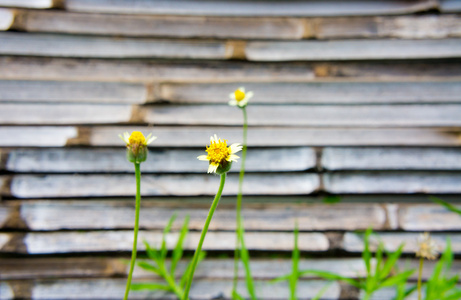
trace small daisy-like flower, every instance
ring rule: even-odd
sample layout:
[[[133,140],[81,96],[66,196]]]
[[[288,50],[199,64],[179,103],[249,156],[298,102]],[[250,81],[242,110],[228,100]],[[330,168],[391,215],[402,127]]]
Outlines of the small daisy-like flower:
[[[425,234],[420,234],[417,241],[418,247],[418,249],[415,256],[425,258],[431,260],[436,259],[438,255],[438,248],[436,244],[431,238],[428,232],[423,233]]]
[[[237,106],[241,108],[242,108],[246,107],[249,101],[253,96],[253,92],[251,91],[245,93],[245,87],[241,87],[229,94],[230,99],[232,99],[227,103],[231,106]]]
[[[228,172],[230,169],[232,162],[237,160],[240,157],[234,154],[242,150],[242,146],[236,142],[228,147],[227,144],[227,140],[221,140],[215,135],[210,138],[210,146],[207,146],[206,149],[207,155],[203,155],[196,157],[200,160],[209,161],[208,173],[215,173],[222,174]]]
[[[126,143],[127,151],[127,157],[128,161],[135,163],[140,163],[145,161],[147,157],[147,146],[157,138],[151,134],[149,134],[146,139],[141,132],[137,131],[133,131],[131,135],[127,132],[118,136]]]

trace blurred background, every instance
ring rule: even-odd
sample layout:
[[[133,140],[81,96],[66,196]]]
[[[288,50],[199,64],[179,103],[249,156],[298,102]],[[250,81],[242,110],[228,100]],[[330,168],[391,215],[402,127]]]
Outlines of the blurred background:
[[[290,271],[295,219],[300,228],[301,269],[316,268],[356,277],[365,274],[360,257],[364,242],[357,232],[372,227],[391,251],[406,241],[404,265],[418,266],[414,256],[417,234],[428,230],[442,249],[446,238],[450,236],[455,254],[454,271],[461,272],[461,217],[430,201],[431,194],[461,207],[461,0],[380,1],[362,0],[338,1],[72,0],[0,0],[0,299],[119,299],[123,296],[133,236],[135,182],[133,165],[126,161],[124,144],[117,134],[137,130],[159,137],[151,144],[148,160],[142,164],[142,199],[140,239],[158,245],[164,225],[175,211],[179,215],[167,242],[172,249],[184,216],[191,215],[190,232],[185,245],[189,255],[194,249],[220,178],[206,173],[207,163],[198,160],[213,133],[233,143],[242,141],[242,112],[227,105],[229,93],[242,86],[255,94],[247,108],[249,121],[247,170],[244,186],[244,215],[247,245],[252,259],[253,276],[257,279],[259,299],[288,299],[287,283],[271,284],[267,281]],[[198,269],[190,296],[199,299],[231,298],[236,200],[239,165],[235,163],[203,248],[209,253]],[[327,299],[358,298],[358,289],[333,282],[324,295]],[[313,297],[326,283],[306,275],[298,286],[303,298]],[[163,292],[132,292],[129,299],[166,299]],[[159,280],[151,274],[136,268],[135,282]],[[434,265],[428,262],[423,276],[428,277]],[[240,276],[244,291],[244,273]]]

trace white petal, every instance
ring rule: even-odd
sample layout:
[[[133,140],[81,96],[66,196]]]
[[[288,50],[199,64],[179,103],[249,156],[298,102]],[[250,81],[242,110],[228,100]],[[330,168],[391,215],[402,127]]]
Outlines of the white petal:
[[[238,104],[239,107],[245,107],[248,103],[248,99],[244,98],[246,99],[241,100]]]
[[[244,97],[248,100],[253,97],[254,93],[252,91],[248,91],[250,92],[246,93],[246,97]]]
[[[245,88],[243,87],[239,87],[238,90],[243,91],[241,92],[245,93]]]
[[[241,158],[239,156],[232,154],[226,159],[226,160],[230,162],[231,161],[235,161],[236,163],[237,159]]]
[[[237,106],[238,104],[239,103],[235,100],[232,100],[227,103],[231,106]]]
[[[211,164],[210,163],[207,173],[216,173],[217,169],[219,165]]]
[[[235,92],[233,92],[229,94],[229,98],[232,98],[230,99],[235,100]]]
[[[155,136],[149,137],[152,135],[150,134],[149,133],[147,143],[148,145],[153,142],[153,141],[157,139],[157,137]]]
[[[203,161],[208,161],[207,156],[208,155],[201,155],[196,158]]]
[[[243,149],[243,145],[242,147],[239,143],[235,143],[230,146],[231,154],[237,153],[238,152],[242,150]]]

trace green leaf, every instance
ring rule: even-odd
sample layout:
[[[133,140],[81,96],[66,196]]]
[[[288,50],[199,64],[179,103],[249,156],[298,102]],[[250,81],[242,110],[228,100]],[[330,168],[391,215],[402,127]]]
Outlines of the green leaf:
[[[172,254],[172,259],[170,269],[170,273],[174,278],[174,272],[175,274],[176,267],[183,254],[183,244],[186,237],[188,233],[189,216],[186,216],[177,242]]]
[[[140,290],[158,290],[171,291],[170,287],[166,285],[154,283],[132,283],[131,286],[131,290],[139,291]]]
[[[367,277],[370,277],[371,275],[371,260],[372,256],[369,245],[370,243],[369,238],[372,232],[372,228],[368,228],[365,233],[364,240],[364,250],[362,254],[362,258],[365,264],[367,273]]]
[[[380,270],[379,271],[380,275],[379,279],[381,280],[388,276],[389,274],[400,257],[403,251],[404,244],[402,243],[399,247],[394,253],[390,254],[388,254],[388,258],[385,263],[382,269]]]
[[[342,201],[341,197],[337,196],[328,195],[330,196],[325,196],[322,201],[323,203],[328,204],[334,204],[338,203]]]
[[[443,206],[449,210],[458,214],[461,216],[461,210],[449,203],[439,198],[432,196],[428,197],[434,202],[435,202]]]
[[[235,300],[245,300],[243,297],[234,290],[232,293],[232,299]]]
[[[159,255],[158,250],[151,248],[147,241],[142,242],[144,243],[148,257],[157,263],[158,263]]]
[[[333,282],[334,281],[331,281],[329,282],[323,287],[320,290],[314,297],[314,298],[311,299],[313,300],[320,300],[320,299],[325,292],[326,292]]]
[[[164,229],[162,238],[162,242],[160,252],[160,258],[163,262],[165,260],[168,250],[166,244],[166,236],[170,231],[173,224],[176,218],[176,214],[173,214],[169,220],[169,221]]]
[[[414,273],[414,270],[408,270],[391,277],[390,277],[382,282],[380,285],[380,287],[389,287],[398,284],[402,282],[406,282],[410,276]]]
[[[317,276],[318,277],[323,278],[329,280],[340,280],[358,288],[363,288],[363,286],[356,280],[337,274],[325,271],[317,270],[304,270],[299,272],[299,277],[300,277],[307,274],[312,274]]]
[[[275,283],[283,281],[286,281],[290,279],[291,275],[291,273],[286,275],[285,275],[277,277],[277,278],[270,280],[270,283]]]
[[[160,270],[156,267],[146,262],[140,261],[136,263],[138,264],[137,265],[143,269],[157,274],[157,275],[162,276],[162,274]]]
[[[289,279],[290,293],[290,300],[296,300],[296,295],[297,283],[299,276],[299,266],[300,252],[298,246],[298,238],[299,232],[297,220],[295,224],[294,235],[294,246],[292,256],[292,271],[291,275]]]
[[[241,248],[240,250],[240,254],[242,262],[244,267],[245,273],[245,279],[247,287],[248,292],[250,295],[252,300],[256,300],[257,299],[252,276],[251,275],[250,260],[248,251],[245,245],[244,235],[244,231],[243,226],[240,226],[240,230],[237,230],[237,234],[240,241]]]
[[[192,267],[192,263],[190,261],[187,266],[181,278],[180,282],[180,286],[184,288],[185,285]],[[198,257],[197,266],[199,265],[202,260],[206,257],[206,252],[202,251],[197,255],[199,255]]]

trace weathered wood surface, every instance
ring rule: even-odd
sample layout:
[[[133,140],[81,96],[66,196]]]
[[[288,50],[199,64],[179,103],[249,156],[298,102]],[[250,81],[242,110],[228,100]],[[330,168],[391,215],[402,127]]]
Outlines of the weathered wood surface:
[[[397,218],[397,209],[393,212],[386,209],[378,204],[338,204],[334,205],[318,204],[292,204],[252,205],[246,204],[243,214],[246,231],[292,231],[297,221],[300,230],[306,231],[339,230],[363,230],[371,226],[376,230],[383,230],[388,229],[388,218]],[[8,206],[1,207],[6,218],[10,218],[10,224],[23,226],[33,231],[97,229],[129,229],[133,228],[134,212],[134,200],[128,201],[46,201],[22,202],[16,210]],[[172,229],[179,230],[182,225],[182,221],[188,214],[190,218],[189,229],[200,231],[208,213],[209,205],[203,205],[195,208],[182,202],[176,202],[175,207],[162,207],[143,199],[143,204],[140,215],[140,228],[161,230],[168,222],[173,213],[177,215],[177,220]],[[215,213],[213,221],[210,226],[210,230],[229,231],[235,230],[235,208],[228,205],[222,205]],[[445,227],[458,227],[448,219],[440,224]],[[444,214],[450,218],[450,212],[446,212],[441,209],[439,215]],[[441,219],[435,215],[434,221]],[[393,216],[386,215],[394,212]]]
[[[19,7],[35,9],[48,9],[56,7],[57,4],[59,4],[59,0],[0,0],[0,8],[1,6],[12,7]]]
[[[94,149],[80,148],[78,149],[46,149],[42,150],[24,149],[18,149],[10,151],[6,164],[6,170],[13,172],[63,173],[78,172],[96,173],[107,172],[135,172],[132,164],[127,162],[125,152],[122,148],[114,149]],[[305,147],[297,147],[295,148],[276,148],[268,149],[252,148],[248,149],[245,167],[247,172],[303,171],[316,168],[316,155],[314,149]],[[148,161],[153,163],[146,163],[142,165],[142,173],[164,173],[203,172],[203,162],[194,158],[203,154],[203,149],[197,150],[190,150],[174,149],[162,150],[150,149],[148,156]],[[240,161],[234,162],[231,172],[240,172]]]
[[[67,126],[63,127],[51,127],[47,126],[37,127],[21,127],[0,127],[0,146],[5,147],[12,147],[10,146],[19,147],[27,146],[38,147],[60,147],[65,146],[68,140],[77,137],[78,133],[76,127],[71,127]]]
[[[253,63],[233,61],[226,62],[222,61],[205,61],[201,62],[187,61],[116,60],[67,58],[11,57],[5,56],[0,58],[0,78],[6,79],[29,80],[46,80],[113,81],[144,82],[161,81],[200,82],[234,82],[244,79],[248,81],[276,81],[282,78],[289,81],[307,81],[314,79],[314,71],[312,65],[296,63],[277,64],[265,63]],[[448,64],[438,63],[430,66],[429,70],[434,70],[446,76],[461,76],[461,64],[452,63]],[[402,68],[408,72],[412,68]],[[419,76],[422,72],[416,72],[415,76]],[[225,97],[230,93],[226,90]]]
[[[105,299],[119,299],[124,294],[126,282],[126,279],[70,279],[68,280],[40,281],[35,282],[5,281],[0,283],[0,291],[4,291],[3,295],[9,296],[4,300],[28,298],[35,300],[68,299]],[[228,280],[200,280],[195,280],[190,291],[190,297],[196,299],[212,300],[222,297],[225,299],[231,299],[232,295],[232,282]],[[330,283],[326,281],[314,280],[300,282],[297,291],[299,297],[307,297],[311,298],[321,291],[321,289],[328,285],[327,289],[323,295],[328,299],[338,299],[340,295],[341,289],[339,283]],[[271,283],[267,281],[255,281],[255,287],[259,297],[272,300],[288,298],[290,292],[288,283],[284,282],[280,283]],[[167,294],[163,291],[130,291],[130,299],[178,299],[173,295]],[[240,281],[237,289],[239,294],[249,298],[244,281]]]
[[[15,17],[15,13],[14,11],[10,9],[6,9],[0,8],[0,31],[4,31],[10,29],[10,28],[13,24]]]
[[[44,176],[34,175],[17,175],[12,179],[11,188],[11,195],[20,198],[63,197],[124,196],[133,196],[136,190],[134,177],[130,175],[85,175],[48,175]],[[172,196],[215,195],[220,178],[209,174],[197,175],[188,175],[149,175],[143,176],[143,182],[141,188],[141,193],[146,196]],[[286,195],[311,194],[319,188],[319,178],[317,174],[303,173],[277,174],[246,174],[242,192],[247,195]],[[238,186],[238,175],[229,175],[223,195],[237,195]],[[204,161],[203,172],[205,173],[208,166]],[[216,180],[216,185],[212,184]]]
[[[58,124],[66,125],[89,124],[106,124],[129,123],[132,116],[132,106],[128,105],[91,104],[80,104],[78,103],[68,104],[11,104],[0,103],[0,125],[28,125],[32,124],[41,125],[54,125]]]
[[[36,255],[34,254],[81,253],[116,252],[131,252],[133,241],[133,233],[131,229],[124,231],[98,231],[76,232],[72,231],[47,233],[31,232],[25,234],[11,233],[6,234],[8,239],[1,249],[0,253],[17,253]],[[272,251],[292,251],[293,245],[293,233],[279,232],[245,232],[247,250]],[[233,251],[235,247],[235,232],[219,232],[209,231],[202,247],[203,251]],[[300,251],[321,252],[329,251],[330,243],[326,235],[322,233],[299,233],[299,247]],[[162,231],[147,231],[139,230],[139,241],[145,240],[152,246],[158,247],[162,240]],[[191,232],[186,238],[183,245],[186,250],[195,250],[200,238],[200,232]],[[166,236],[166,243],[169,250],[173,249],[179,237],[179,233],[171,233]],[[138,246],[138,251],[145,251],[145,247],[141,242]]]
[[[407,205],[405,206],[401,206],[398,213],[399,223],[402,229],[408,231],[427,231],[431,230],[450,231],[461,230],[461,215],[449,211],[445,208],[439,205]],[[460,210],[461,206],[455,205]]]
[[[430,59],[455,58],[461,56],[461,40],[457,39],[444,39],[442,40],[364,40],[320,41],[270,42],[248,42],[245,51],[247,59],[251,61],[297,61],[304,60],[308,61],[331,60],[363,60],[386,59]]]
[[[457,148],[407,148],[403,147],[395,148],[360,148],[356,147],[352,148],[340,147],[329,147],[322,150],[321,166],[326,169],[335,171],[340,170],[461,170],[461,149]]]
[[[291,105],[276,106],[252,105],[247,108],[249,117],[248,122],[249,126],[286,126],[327,127],[381,127],[457,127],[461,126],[461,105],[430,105],[357,105],[353,106],[343,105],[311,105],[307,106]],[[181,106],[164,105],[144,109],[145,117],[144,122],[162,125],[238,125],[243,124],[243,116],[240,110],[232,109],[226,105],[214,106],[195,105]]]
[[[143,104],[148,100],[147,88],[142,84],[130,83],[100,82],[45,81],[6,80],[0,80],[0,102],[36,102],[83,103]]]
[[[357,193],[369,193],[376,194],[383,193],[398,194],[417,193],[430,194],[434,193],[443,194],[457,194],[461,193],[461,188],[459,184],[461,177],[461,172],[439,172],[353,172],[327,173],[323,175],[323,181],[327,192],[338,194]]]
[[[461,12],[461,4],[456,0],[439,0],[440,6],[440,10],[445,13],[446,12]]]
[[[228,94],[240,86],[244,86],[249,91],[253,91],[255,95],[250,101],[257,104],[332,104],[336,103],[343,104],[356,103],[361,104],[392,103],[432,103],[459,102],[461,98],[461,81],[427,81],[385,82],[381,81],[371,82],[343,81],[345,82],[319,82],[297,83],[290,82],[252,83],[192,84],[176,84],[166,83],[160,85],[159,99],[176,103],[196,104],[201,103],[226,104],[228,100]]]
[[[100,37],[77,36],[65,35],[0,32],[0,54],[5,55],[41,56],[64,57],[92,57],[96,58],[100,57],[113,58],[152,58],[156,57],[169,58],[200,59],[225,59],[232,51],[232,47],[226,47],[225,42],[215,41],[160,40],[150,39]]]
[[[199,0],[193,1],[181,0],[172,5],[169,1],[161,0],[138,2],[134,5],[128,1],[120,0],[101,0],[97,1],[89,0],[66,0],[66,9],[70,11],[89,12],[98,12],[120,14],[127,14],[193,15],[226,16],[339,16],[372,15],[400,14],[417,12],[429,10],[437,7],[437,3],[429,0],[409,1],[402,2],[396,1],[349,1],[346,3],[342,1],[327,1],[329,2],[315,1],[302,2],[296,1],[285,1],[281,3],[269,1],[254,1],[236,2],[228,0],[224,1],[214,2]]]

